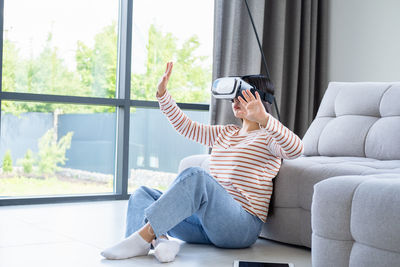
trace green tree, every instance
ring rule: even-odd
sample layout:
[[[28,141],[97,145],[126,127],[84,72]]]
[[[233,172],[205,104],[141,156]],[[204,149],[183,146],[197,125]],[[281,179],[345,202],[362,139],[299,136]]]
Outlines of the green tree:
[[[2,86],[2,90],[5,91],[14,91],[16,88],[16,75],[17,67],[20,63],[18,59],[18,52],[19,52],[15,44],[10,41],[6,39],[4,39],[3,46],[4,53],[3,53]]]
[[[92,96],[114,98],[115,96],[117,57],[117,26],[114,21],[112,24],[103,28],[101,32],[94,37],[95,41],[93,49],[89,47],[81,41],[78,41],[76,55],[75,57],[77,65],[77,70],[82,84],[88,91],[90,90]]]
[[[132,97],[136,99],[154,100],[157,84],[160,78],[163,74],[165,70],[165,63],[170,60],[175,60],[174,72],[169,83],[169,90],[176,100],[180,102],[208,102],[209,93],[207,89],[211,80],[211,71],[210,67],[204,67],[207,57],[194,55],[201,44],[195,34],[184,42],[181,47],[178,47],[178,40],[170,33],[164,34],[157,29],[155,25],[151,25],[149,30],[148,39],[147,50],[146,73],[142,74],[132,74],[131,78]]]
[[[80,78],[81,84],[85,91],[90,92],[90,96],[111,98],[115,98],[116,94],[116,82],[117,60],[117,25],[115,21],[112,24],[103,28],[101,32],[94,37],[95,41],[93,48],[88,47],[88,46],[79,40],[77,44],[76,56],[77,72]],[[115,107],[110,107],[92,106],[91,110],[95,112],[115,112]]]
[[[81,95],[81,91],[80,82],[75,71],[70,71],[65,64],[63,59],[60,58],[58,48],[53,45],[52,40],[52,33],[49,33],[43,50],[36,59],[34,57],[28,65],[28,70],[27,74],[28,78],[27,85],[28,87],[26,91],[36,93],[58,94],[65,95]]]
[[[79,95],[83,95],[87,93],[83,89],[76,71],[70,71],[62,59],[59,54],[58,48],[53,45],[52,40],[52,34],[49,33],[45,44],[40,54],[36,58],[32,55],[27,59],[20,58],[16,45],[5,38],[4,54],[5,59],[3,63],[3,85],[4,91],[20,92],[44,94]],[[47,103],[25,102],[10,102],[5,103],[2,107],[2,111],[18,115],[23,112],[52,112],[57,108],[61,109],[65,112],[76,112],[80,109],[70,105]],[[82,110],[85,110],[84,106],[81,106]]]
[[[117,25],[114,21],[111,26],[104,27],[103,31],[95,36],[95,42],[94,49],[93,60],[95,64],[93,70],[94,90],[99,92],[95,95],[99,95],[110,98],[114,98],[116,90],[117,53]]]
[[[2,85],[4,91],[102,97],[115,98],[116,89],[117,53],[117,23],[113,22],[104,28],[94,37],[94,46],[90,47],[81,41],[78,41],[75,55],[76,69],[69,70],[59,52],[58,48],[53,45],[53,34],[50,32],[41,52],[38,56],[24,59],[19,56],[19,51],[15,44],[4,38],[3,79]],[[131,74],[131,94],[133,99],[148,100],[155,100],[155,88],[165,69],[166,62],[172,59],[176,62],[173,75],[169,84],[169,90],[176,100],[180,102],[208,102],[209,95],[208,90],[211,79],[211,70],[209,66],[205,66],[206,57],[196,56],[200,43],[195,34],[178,47],[178,39],[171,33],[163,33],[151,24],[148,35],[146,70],[145,74]],[[65,113],[115,112],[115,107],[80,105],[70,105],[50,103],[22,102],[9,102],[3,102],[2,111],[18,114],[24,112],[53,112],[58,109]]]
[[[82,90],[85,91],[85,95],[92,96],[91,88],[92,86],[93,81],[92,70],[92,66],[94,65],[93,60],[93,50],[87,46],[81,41],[77,41],[77,49],[75,55],[77,72],[79,76],[79,78],[81,82]]]
[[[18,164],[22,165],[23,167],[24,172],[29,174],[30,173],[32,172],[34,162],[33,155],[32,151],[29,148],[25,154],[24,158],[18,160]]]
[[[3,41],[3,57],[2,80],[2,91],[11,91],[18,92],[20,91],[17,84],[18,83],[18,79],[23,71],[22,67],[23,63],[19,57],[18,58],[19,51],[17,47],[14,43],[9,40],[5,38]],[[17,105],[16,102],[6,101],[2,101],[2,105],[1,107],[3,112],[17,114],[21,113],[23,111],[21,105]]]
[[[3,160],[2,169],[3,167],[3,172],[8,173],[6,172],[11,172],[13,171],[12,162],[11,151],[9,150],[7,150],[4,156]]]
[[[64,165],[67,159],[65,155],[66,154],[66,150],[70,148],[73,132],[69,132],[64,136],[57,142],[56,134],[54,129],[50,129],[41,137],[38,143],[39,152],[38,153],[39,159],[38,166],[41,173],[46,174],[53,174],[58,168],[58,164]]]

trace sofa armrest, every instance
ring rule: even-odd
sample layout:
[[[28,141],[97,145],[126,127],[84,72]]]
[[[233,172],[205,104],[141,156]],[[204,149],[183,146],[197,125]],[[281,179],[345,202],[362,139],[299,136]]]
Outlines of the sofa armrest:
[[[198,155],[194,155],[183,158],[180,162],[178,169],[178,173],[180,173],[181,172],[187,168],[192,167],[200,167],[204,169],[208,172],[209,172],[209,159],[210,155],[208,154],[200,154]]]
[[[318,183],[314,186],[314,192],[312,204],[312,266],[324,266],[392,266],[388,263],[400,263],[400,174],[380,174],[382,175],[358,176],[341,176],[327,179]]]

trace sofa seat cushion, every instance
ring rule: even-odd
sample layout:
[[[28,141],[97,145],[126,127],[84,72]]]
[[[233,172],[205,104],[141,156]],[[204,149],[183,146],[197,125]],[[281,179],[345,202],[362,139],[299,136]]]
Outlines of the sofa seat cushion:
[[[355,157],[334,157],[316,156],[308,157],[304,156],[293,160],[284,160],[279,173],[275,179],[274,194],[273,213],[267,217],[267,221],[260,236],[266,238],[282,242],[310,247],[311,249],[311,206],[314,190],[314,185],[324,180],[339,176],[346,178],[357,177],[362,181],[369,179],[376,174],[377,179],[393,175],[400,176],[400,160],[394,160],[386,161],[367,158]],[[345,191],[346,187],[341,190],[337,188],[332,188],[333,191]]]
[[[274,207],[283,207],[288,208],[299,207],[310,212],[313,192],[313,186],[317,183],[328,178],[345,175],[366,175],[388,173],[395,173],[400,174],[400,160],[378,160],[369,158],[355,157],[337,157],[315,156],[309,157],[303,156],[294,160],[284,160],[279,173],[275,179],[274,192]]]
[[[274,192],[274,207],[289,208],[301,208],[310,212],[314,184],[331,177],[346,175],[366,175],[388,173],[396,173],[400,174],[400,160],[380,160],[368,158],[356,157],[338,157],[316,156],[303,156],[293,160],[284,160],[278,175],[275,179]],[[201,167],[209,172],[209,155],[205,154],[203,155],[195,155],[187,157],[181,161],[179,168],[179,173],[188,167],[195,166]]]

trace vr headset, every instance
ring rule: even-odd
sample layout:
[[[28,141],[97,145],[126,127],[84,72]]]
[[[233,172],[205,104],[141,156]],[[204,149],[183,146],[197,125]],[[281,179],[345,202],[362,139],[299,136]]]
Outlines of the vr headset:
[[[256,91],[259,93],[261,100],[265,101],[272,104],[274,100],[274,96],[272,94],[258,90],[258,89],[246,82],[239,77],[224,77],[215,80],[212,85],[212,89],[211,90],[214,97],[218,99],[227,99],[232,101],[236,98],[240,96],[245,99],[242,93],[245,90],[250,89],[250,92],[255,96]]]

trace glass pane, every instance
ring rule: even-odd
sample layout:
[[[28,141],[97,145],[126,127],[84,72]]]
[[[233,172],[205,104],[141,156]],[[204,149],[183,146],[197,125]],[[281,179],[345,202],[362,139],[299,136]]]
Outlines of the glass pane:
[[[2,91],[64,95],[105,97],[110,98],[115,97],[117,56],[117,42],[118,0],[74,0],[64,1],[42,0],[6,0],[4,6],[4,19],[3,74]]]
[[[174,67],[168,89],[177,102],[196,103],[209,103],[210,101],[213,43],[214,0],[134,0],[133,5],[132,66],[131,85],[131,99],[156,101],[155,95],[157,83],[164,72],[167,61],[174,61]]]
[[[91,106],[82,105],[37,103],[2,101],[0,152],[1,168],[0,179],[0,198],[45,195],[67,195],[101,193],[113,193],[114,173],[116,114],[115,107]]]
[[[143,108],[131,108],[130,131],[129,156],[129,169],[128,192],[132,192],[137,188],[142,185],[158,189],[164,191],[177,176],[180,160],[187,156],[198,154],[207,154],[208,148],[182,136],[177,132],[159,109]],[[184,110],[185,114],[194,121],[208,123],[209,115],[209,111],[194,111]]]

